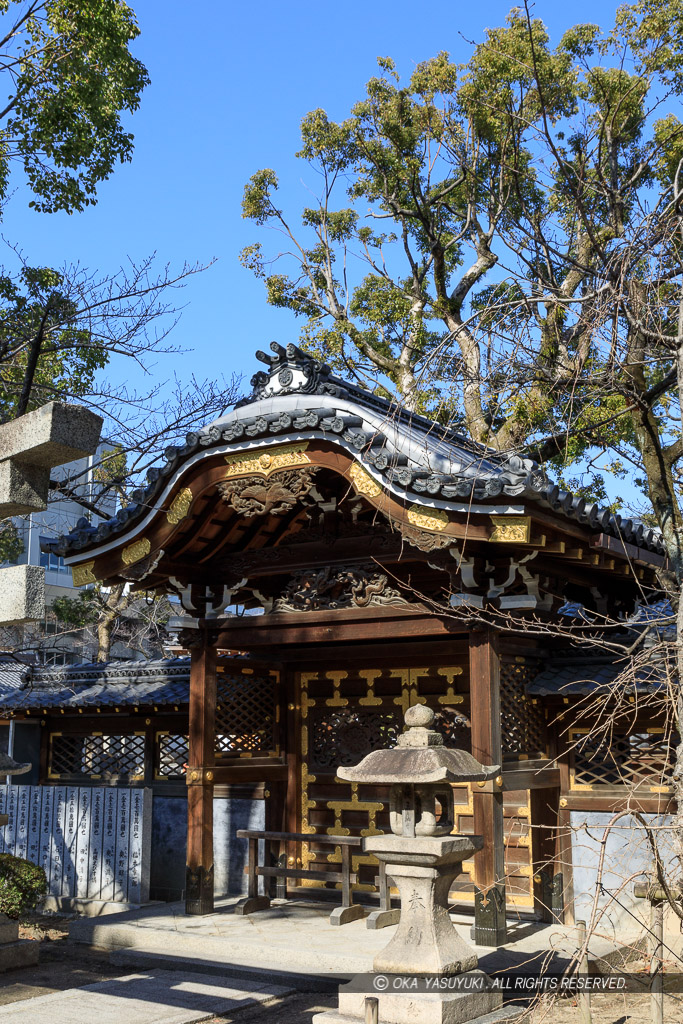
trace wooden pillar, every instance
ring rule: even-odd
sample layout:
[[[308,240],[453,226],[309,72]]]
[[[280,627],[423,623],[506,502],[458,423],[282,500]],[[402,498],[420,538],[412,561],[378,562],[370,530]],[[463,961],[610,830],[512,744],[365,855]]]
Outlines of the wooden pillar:
[[[538,920],[562,923],[562,873],[556,873],[555,847],[560,794],[558,787],[553,788],[533,789],[529,790],[531,858],[533,877],[534,910]]]
[[[186,877],[186,913],[192,915],[211,914],[214,909],[213,824],[213,801],[215,749],[216,672],[217,656],[212,640],[204,630],[193,636],[190,646],[191,655],[189,711],[189,761],[187,769],[188,823]]]
[[[567,798],[570,786],[570,770],[567,735],[561,730],[558,740],[558,766],[560,770],[560,789],[556,846],[556,857],[557,871],[556,876],[561,892],[556,895],[557,903],[562,909],[562,919],[565,924],[574,924],[574,899],[572,843],[571,813]]]
[[[484,847],[474,857],[475,905],[474,939],[477,944],[488,946],[498,946],[506,944],[504,835],[503,796],[502,787],[495,782],[489,782],[484,785],[473,784],[474,833],[484,836]],[[485,765],[502,764],[500,701],[500,680],[499,659],[492,629],[471,632],[469,639],[471,729],[472,755]]]

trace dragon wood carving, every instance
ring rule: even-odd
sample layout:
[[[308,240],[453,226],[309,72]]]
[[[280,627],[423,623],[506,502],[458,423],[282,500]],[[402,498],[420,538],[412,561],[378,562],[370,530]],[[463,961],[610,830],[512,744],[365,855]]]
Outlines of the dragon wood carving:
[[[319,570],[301,570],[294,573],[283,592],[273,605],[273,612],[297,612],[356,607],[399,605],[404,606],[409,603],[396,588],[389,585],[388,577],[373,564],[357,566],[352,569],[335,569],[329,566]]]
[[[310,467],[303,469],[286,470],[272,474],[268,479],[252,475],[218,483],[218,490],[226,504],[240,514],[249,517],[268,515],[280,515],[292,509],[295,505],[309,494],[314,485],[313,476],[319,467]]]

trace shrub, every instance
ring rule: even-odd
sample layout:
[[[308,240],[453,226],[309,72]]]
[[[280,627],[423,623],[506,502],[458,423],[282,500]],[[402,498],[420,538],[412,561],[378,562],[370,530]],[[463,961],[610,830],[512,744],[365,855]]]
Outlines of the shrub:
[[[9,854],[0,854],[0,912],[15,920],[23,911],[34,908],[38,899],[47,892],[47,879],[43,869],[29,861]]]

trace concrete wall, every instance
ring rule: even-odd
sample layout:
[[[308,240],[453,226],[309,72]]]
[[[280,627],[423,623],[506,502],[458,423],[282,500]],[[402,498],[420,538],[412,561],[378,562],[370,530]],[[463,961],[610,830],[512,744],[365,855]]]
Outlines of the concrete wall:
[[[244,871],[247,861],[247,840],[237,839],[235,834],[238,829],[254,829],[263,830],[265,826],[265,801],[234,798],[216,798],[214,802],[214,881],[216,895],[237,894],[247,894],[247,879]]]
[[[185,888],[185,875],[187,828],[187,799],[183,796],[164,796],[154,792],[152,811],[152,843],[150,885],[150,898],[167,901],[181,899]]]
[[[152,845],[150,891],[151,899],[172,900],[180,899],[185,889],[185,872],[187,829],[187,804],[185,796],[163,796],[157,791],[154,796],[152,816]],[[245,828],[265,829],[265,801],[231,798],[215,798],[214,803],[214,882],[216,895],[238,894],[246,893],[247,880],[244,871],[247,859],[247,841],[235,838],[236,830]]]
[[[634,881],[645,877],[653,866],[652,853],[644,831],[637,821],[627,815],[619,819],[607,835],[601,880],[603,889],[598,888],[598,868],[605,829],[613,815],[609,812],[571,811],[575,917],[589,922],[594,902],[606,910],[600,922],[601,930],[612,930],[616,933],[637,931],[639,926],[634,917],[644,921],[649,913],[649,904],[633,897]],[[671,862],[669,851],[671,843],[666,827],[670,822],[670,817],[650,815],[643,816],[654,827],[659,827],[659,847],[664,863]]]

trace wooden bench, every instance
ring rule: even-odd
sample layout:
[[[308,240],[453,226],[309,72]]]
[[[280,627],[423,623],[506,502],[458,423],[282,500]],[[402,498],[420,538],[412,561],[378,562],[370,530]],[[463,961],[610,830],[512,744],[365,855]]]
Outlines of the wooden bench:
[[[245,829],[236,831],[237,838],[248,839],[248,895],[235,906],[235,914],[246,915],[265,909],[271,905],[272,882],[267,886],[271,895],[258,895],[258,877],[264,877],[276,881],[275,894],[277,898],[287,898],[286,878],[312,879],[317,881],[341,883],[342,906],[335,908],[330,916],[330,925],[342,925],[365,916],[364,908],[353,902],[351,886],[358,878],[351,868],[351,850],[362,848],[362,837],[307,833],[274,832]],[[341,869],[326,871],[286,866],[272,862],[278,858],[270,853],[270,844],[293,843],[299,844],[312,842],[321,845],[339,846],[341,850]],[[380,909],[369,916],[367,924],[371,928],[380,928],[397,922],[399,910],[391,910],[387,876],[382,864],[378,879],[380,894]],[[264,839],[264,864],[259,864],[258,841]]]

